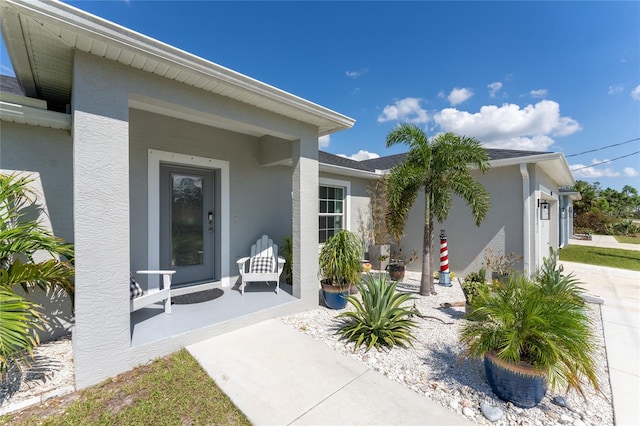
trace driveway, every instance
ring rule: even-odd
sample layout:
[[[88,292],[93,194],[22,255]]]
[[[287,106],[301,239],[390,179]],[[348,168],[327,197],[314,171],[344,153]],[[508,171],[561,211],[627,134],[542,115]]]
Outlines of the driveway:
[[[640,272],[562,261],[566,272],[573,272],[582,283],[588,294],[600,297],[604,300],[601,309],[613,399],[615,424],[619,426],[640,425],[640,354]],[[571,240],[569,244],[574,244],[640,250],[640,245],[618,243],[612,236],[594,236],[591,241]]]

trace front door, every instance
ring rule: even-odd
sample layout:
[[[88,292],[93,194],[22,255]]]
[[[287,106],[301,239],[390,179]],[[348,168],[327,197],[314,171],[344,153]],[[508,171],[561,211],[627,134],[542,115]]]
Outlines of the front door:
[[[160,165],[160,268],[176,270],[173,280],[175,286],[212,281],[214,276],[214,236],[215,228],[213,183],[214,176],[212,171],[169,165]]]

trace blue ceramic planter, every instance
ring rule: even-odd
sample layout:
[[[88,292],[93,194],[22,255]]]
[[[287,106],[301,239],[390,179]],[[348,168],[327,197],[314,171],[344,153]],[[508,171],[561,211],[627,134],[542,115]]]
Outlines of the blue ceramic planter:
[[[346,307],[347,302],[346,298],[349,294],[349,286],[338,286],[326,285],[322,284],[323,299],[326,306],[331,309],[342,309]]]
[[[530,408],[536,406],[542,400],[546,393],[547,388],[544,376],[541,372],[531,367],[516,365],[511,364],[498,359],[494,354],[486,353],[484,360],[485,373],[491,388],[496,395],[502,399],[522,408]]]

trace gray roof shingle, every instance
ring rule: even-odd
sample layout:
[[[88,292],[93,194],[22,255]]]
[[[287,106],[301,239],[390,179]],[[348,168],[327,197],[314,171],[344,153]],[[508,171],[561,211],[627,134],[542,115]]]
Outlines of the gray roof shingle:
[[[17,78],[15,77],[4,75],[0,75],[0,91],[12,94],[17,95],[25,96],[25,93]]]

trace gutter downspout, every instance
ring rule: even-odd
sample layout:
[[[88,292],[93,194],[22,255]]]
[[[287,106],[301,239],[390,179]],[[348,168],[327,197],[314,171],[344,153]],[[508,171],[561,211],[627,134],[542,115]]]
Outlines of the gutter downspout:
[[[529,276],[530,272],[530,237],[531,235],[530,230],[531,226],[530,219],[530,195],[529,197],[530,179],[526,163],[520,163],[520,172],[522,176],[523,204],[523,261],[524,263],[523,267],[525,276]]]

